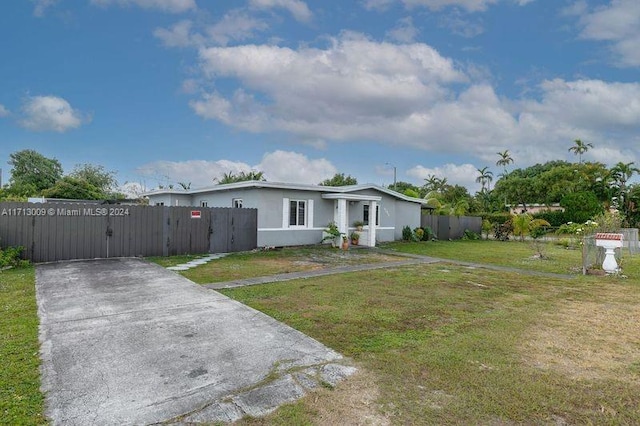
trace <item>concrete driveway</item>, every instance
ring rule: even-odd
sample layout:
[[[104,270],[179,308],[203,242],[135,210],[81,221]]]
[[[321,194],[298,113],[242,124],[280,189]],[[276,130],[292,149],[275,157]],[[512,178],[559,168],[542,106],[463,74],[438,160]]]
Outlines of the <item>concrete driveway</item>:
[[[299,332],[263,314],[211,290],[204,289],[175,273],[138,259],[110,259],[37,265],[36,273],[37,300],[39,308],[43,390],[46,394],[47,416],[56,424],[70,425],[175,423],[233,421],[247,414],[255,416],[264,415],[286,402],[294,401],[324,381],[334,384],[355,370],[341,355]]]

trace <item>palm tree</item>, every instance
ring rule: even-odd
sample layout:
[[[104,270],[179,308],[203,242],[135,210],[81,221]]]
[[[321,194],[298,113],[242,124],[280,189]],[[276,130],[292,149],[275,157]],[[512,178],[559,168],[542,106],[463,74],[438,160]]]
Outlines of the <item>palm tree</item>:
[[[575,140],[574,141],[574,146],[571,147],[567,150],[574,153],[574,154],[579,156],[579,163],[582,164],[582,155],[587,152],[590,148],[593,148],[593,144],[589,143],[585,143],[580,140],[581,139],[577,139]]]
[[[492,181],[493,177],[493,172],[489,171],[487,166],[486,166],[481,169],[477,169],[479,175],[476,179],[476,182],[481,183],[482,187],[481,193],[482,191],[483,193],[485,189],[485,185],[487,186],[487,190],[490,190],[490,182]]]
[[[511,156],[508,150],[504,150],[506,151],[496,153],[500,156],[500,158],[496,163],[497,166],[502,166],[504,169],[504,175],[506,178],[507,174],[507,171],[506,166],[514,162],[514,160]]]
[[[221,178],[214,178],[213,180],[218,182],[218,184],[226,184],[247,181],[265,181],[262,171],[254,171],[246,172],[242,171],[237,175],[232,172],[224,173]]]
[[[447,178],[439,178],[433,174],[429,174],[425,180],[425,184],[421,187],[425,193],[429,193],[435,191],[442,191],[447,185]]]
[[[640,169],[633,167],[634,162],[624,163],[619,161],[611,170],[611,175],[614,180],[614,184],[618,187],[619,193],[619,201],[618,199],[619,206],[626,210],[625,200],[627,193],[626,184],[628,180],[632,177],[634,173],[640,173]]]

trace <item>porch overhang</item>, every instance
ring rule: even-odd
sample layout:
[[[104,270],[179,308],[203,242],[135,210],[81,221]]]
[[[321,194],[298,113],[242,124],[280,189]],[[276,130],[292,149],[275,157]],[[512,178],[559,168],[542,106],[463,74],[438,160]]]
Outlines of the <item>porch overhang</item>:
[[[339,232],[345,236],[348,235],[349,229],[347,220],[348,218],[348,205],[357,202],[363,202],[368,204],[373,212],[376,212],[376,207],[383,197],[380,196],[366,195],[347,193],[328,193],[321,196],[323,199],[332,200],[334,201],[335,208],[334,215],[334,221],[338,228]],[[368,228],[367,238],[364,240],[366,246],[375,247],[376,237],[376,230],[375,219]]]
[[[326,194],[322,194],[322,199],[337,200],[341,200],[339,199],[350,201],[374,201],[379,202],[383,198],[380,196],[376,196],[355,194],[343,193],[330,193]]]

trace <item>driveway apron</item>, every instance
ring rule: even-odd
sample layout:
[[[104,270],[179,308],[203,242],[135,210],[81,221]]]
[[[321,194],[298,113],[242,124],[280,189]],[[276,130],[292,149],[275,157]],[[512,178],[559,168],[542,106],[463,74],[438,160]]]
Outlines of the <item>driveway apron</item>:
[[[39,314],[42,367],[42,388],[46,396],[46,414],[54,424],[75,425],[178,423],[232,421],[246,415],[260,416],[300,397],[323,382],[334,384],[355,371],[341,355],[303,334],[259,312],[214,291],[203,288],[175,273],[139,259],[110,259],[37,265],[36,284]]]

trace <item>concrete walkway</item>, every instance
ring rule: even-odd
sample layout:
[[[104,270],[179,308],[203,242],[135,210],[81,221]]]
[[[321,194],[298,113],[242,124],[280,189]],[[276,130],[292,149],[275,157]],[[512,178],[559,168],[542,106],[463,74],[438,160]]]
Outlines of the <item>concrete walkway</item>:
[[[46,414],[54,425],[111,425],[232,421],[246,415],[259,416],[300,397],[323,382],[334,384],[355,371],[341,355],[299,332],[263,314],[213,291],[201,287],[171,271],[138,259],[110,259],[37,265],[36,287],[39,312],[42,367],[42,388],[46,396]]]

